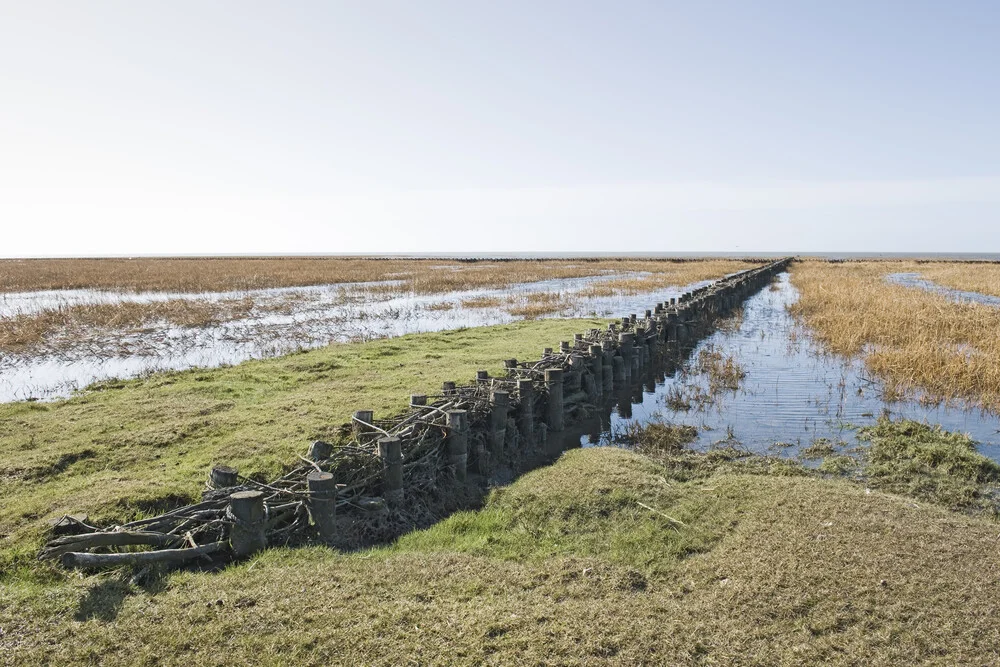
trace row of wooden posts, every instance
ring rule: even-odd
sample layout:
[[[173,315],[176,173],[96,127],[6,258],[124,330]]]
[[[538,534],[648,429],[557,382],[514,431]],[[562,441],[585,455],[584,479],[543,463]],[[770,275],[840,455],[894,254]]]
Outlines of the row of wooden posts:
[[[630,385],[631,379],[650,363],[658,349],[677,350],[693,342],[692,337],[714,318],[729,311],[767,285],[776,274],[784,270],[791,259],[783,259],[755,269],[743,271],[660,304],[640,316],[632,314],[609,326],[606,332],[595,329],[560,344],[558,351],[546,347],[539,362],[521,363],[512,359],[505,362],[507,378],[493,378],[481,370],[473,387],[459,387],[453,382],[445,382],[437,401],[429,404],[427,395],[411,395],[409,405],[412,412],[443,413],[444,453],[442,471],[461,483],[469,479],[471,454],[474,474],[488,481],[489,463],[505,459],[504,443],[516,439],[525,450],[566,429],[568,412],[581,405],[596,405],[616,388]],[[375,446],[382,465],[381,496],[389,509],[402,507],[406,499],[403,470],[405,449],[403,440],[389,429],[379,428],[371,410],[358,410],[352,417],[355,438]],[[234,520],[230,540],[234,556],[245,556],[266,546],[264,493],[246,489],[232,494],[228,512]],[[307,474],[309,516],[320,539],[331,543],[336,536],[337,483],[332,473],[317,469]],[[218,487],[233,486],[229,468],[216,468],[211,477]],[[454,406],[464,403],[487,415],[476,424],[483,432],[473,433],[469,409]],[[314,443],[309,457],[318,461],[329,455],[326,442]],[[476,449],[470,444],[474,441],[485,443]]]

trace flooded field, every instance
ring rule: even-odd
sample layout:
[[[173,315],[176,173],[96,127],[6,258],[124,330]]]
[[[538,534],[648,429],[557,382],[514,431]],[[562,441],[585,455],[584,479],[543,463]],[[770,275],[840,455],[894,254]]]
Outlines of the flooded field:
[[[982,453],[1000,462],[1000,417],[960,401],[948,405],[917,396],[903,398],[886,393],[884,385],[865,371],[862,360],[831,354],[815,341],[787,310],[800,296],[785,272],[771,287],[748,299],[741,314],[723,323],[720,329],[698,344],[687,362],[665,374],[647,376],[641,385],[620,396],[615,407],[581,439],[584,444],[610,444],[634,422],[658,420],[695,427],[699,433],[692,447],[703,450],[716,445],[734,445],[759,453],[797,455],[810,446],[841,448],[857,446],[854,427],[874,423],[881,414],[940,425],[947,430],[967,433],[978,442]]]
[[[886,279],[891,283],[908,287],[919,289],[944,296],[958,303],[974,303],[991,306],[1000,306],[1000,297],[975,292],[956,289],[941,285],[922,277],[919,273],[906,272],[889,274]]]
[[[438,293],[402,292],[399,282],[385,281],[210,293],[116,292],[97,290],[51,290],[0,295],[0,320],[82,308],[107,307],[116,311],[130,304],[180,304],[199,307],[228,306],[233,319],[211,320],[186,327],[166,319],[127,329],[100,327],[71,330],[26,354],[0,353],[0,401],[59,398],[101,379],[132,377],[159,371],[235,364],[249,359],[266,358],[336,342],[359,341],[416,333],[505,323],[526,317],[561,317],[594,316],[614,318],[641,311],[654,302],[667,300],[707,283],[701,280],[684,286],[670,286],[635,295],[616,288],[624,281],[645,280],[649,274],[639,272],[537,281],[495,289],[476,289]]]

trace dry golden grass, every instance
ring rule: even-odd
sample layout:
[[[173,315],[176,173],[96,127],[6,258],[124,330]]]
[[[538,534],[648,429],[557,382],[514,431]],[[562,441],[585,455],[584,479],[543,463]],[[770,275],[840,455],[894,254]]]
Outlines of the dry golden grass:
[[[462,300],[460,305],[464,308],[477,309],[483,309],[498,308],[504,303],[503,299],[498,297],[480,296]]]
[[[157,302],[135,303],[127,302],[65,306],[45,310],[37,314],[23,314],[10,318],[0,318],[0,351],[18,354],[28,352],[47,345],[63,346],[75,338],[93,333],[97,330],[107,330],[124,333],[132,332],[157,323],[164,322],[183,327],[200,328],[247,317],[256,305],[250,297],[215,301],[176,299]]]
[[[352,282],[396,281],[342,290],[343,300],[382,298],[407,292],[436,293],[477,289],[501,289],[519,283],[558,278],[575,278],[613,273],[652,272],[649,277],[608,282],[596,287],[599,294],[632,294],[669,285],[683,285],[749,267],[751,263],[732,260],[551,260],[465,261],[353,258],[250,258],[148,259],[0,260],[0,292],[81,288],[133,291],[205,292]],[[162,322],[188,327],[205,327],[236,319],[264,310],[289,312],[304,295],[289,292],[278,299],[262,299],[249,296],[220,300],[173,299],[163,302],[101,304],[54,307],[41,312],[0,319],[0,353],[25,355],[43,350],[56,351],[70,345],[82,334],[105,332],[130,332]],[[508,297],[479,296],[462,301],[463,308],[503,308],[516,317],[533,318],[561,311],[572,304],[558,292]],[[431,310],[451,309],[451,304],[433,304]]]
[[[555,278],[568,278],[598,275],[606,272],[645,271],[663,273],[669,284],[686,284],[750,266],[750,262],[727,260],[639,260],[635,259],[509,260],[464,261],[431,259],[328,258],[247,258],[48,259],[28,260],[0,260],[0,292],[85,288],[127,291],[177,291],[186,292],[227,291],[337,283],[401,280],[405,289],[424,294],[478,288],[503,288],[516,283]]]
[[[920,263],[913,269],[924,277],[944,286],[966,291],[971,291],[1000,297],[1000,263],[986,262],[956,262],[944,263],[936,262],[934,263]]]
[[[886,283],[885,276],[890,272],[917,271],[927,275],[961,275],[971,269],[967,266],[917,264],[913,262],[871,262],[833,263],[807,261],[794,264],[792,268],[793,284],[801,291],[801,298],[793,309],[814,331],[820,340],[835,352],[847,355],[864,354],[865,366],[888,382],[888,393],[901,395],[916,389],[925,390],[938,399],[969,399],[995,411],[1000,406],[1000,309],[977,304],[955,303],[942,296],[917,289]]]
[[[634,295],[658,290],[673,286],[681,286],[704,280],[715,279],[753,266],[745,261],[715,259],[672,266],[650,266],[645,263],[629,263],[634,268],[618,269],[639,272],[650,271],[652,275],[644,276],[616,278],[590,286],[582,292],[584,296],[603,296]]]
[[[553,292],[539,292],[537,293],[530,293],[522,297],[512,297],[509,301],[506,309],[511,315],[531,319],[561,311],[572,304],[562,294]]]

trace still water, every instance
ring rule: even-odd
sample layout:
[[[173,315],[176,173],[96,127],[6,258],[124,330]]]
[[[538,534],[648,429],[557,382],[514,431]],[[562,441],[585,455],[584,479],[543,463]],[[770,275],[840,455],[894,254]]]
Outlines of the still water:
[[[857,445],[854,427],[874,423],[881,414],[940,425],[947,430],[967,433],[979,443],[980,452],[1000,462],[1000,418],[972,406],[923,402],[918,397],[892,402],[884,400],[881,382],[867,374],[860,359],[851,359],[827,353],[790,314],[787,307],[798,299],[797,291],[784,272],[771,287],[753,296],[744,305],[742,319],[736,318],[698,343],[690,358],[695,359],[701,351],[713,351],[732,358],[746,372],[736,391],[724,391],[700,406],[696,399],[689,410],[669,407],[670,396],[703,397],[707,394],[708,376],[693,371],[688,363],[661,376],[649,375],[642,389],[635,389],[626,407],[624,399],[601,419],[600,429],[582,437],[581,444],[608,444],[633,421],[644,423],[657,419],[698,428],[698,438],[691,446],[702,451],[718,444],[737,444],[753,452],[793,455],[821,438],[851,446]]]

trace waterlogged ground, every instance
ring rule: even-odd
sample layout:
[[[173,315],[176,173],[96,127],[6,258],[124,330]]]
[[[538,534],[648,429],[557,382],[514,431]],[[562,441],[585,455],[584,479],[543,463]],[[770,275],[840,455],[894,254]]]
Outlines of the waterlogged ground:
[[[890,282],[896,284],[919,289],[942,295],[958,303],[976,303],[991,306],[1000,306],[1000,297],[969,291],[960,290],[941,285],[922,277],[919,273],[892,273],[885,278]]]
[[[865,373],[862,361],[829,354],[790,316],[787,307],[799,297],[786,272],[772,286],[747,300],[741,320],[737,318],[701,342],[694,351],[690,363],[664,377],[648,376],[643,390],[634,394],[629,406],[620,405],[604,420],[599,437],[584,436],[582,443],[610,443],[634,421],[642,423],[657,419],[698,428],[698,436],[692,447],[703,450],[718,444],[735,444],[755,452],[794,455],[824,439],[841,446],[857,446],[854,426],[872,424],[882,414],[940,425],[947,430],[967,433],[979,443],[980,452],[1000,462],[1000,417],[967,405],[946,405],[921,401],[919,397],[889,401],[884,397],[882,384]],[[731,360],[744,374],[736,390],[721,388],[713,392],[711,375],[695,369],[700,354]]]
[[[629,296],[593,296],[584,292],[603,281],[626,278],[632,274],[615,273],[603,276],[545,280],[499,289],[484,289],[434,294],[399,293],[399,284],[392,281],[193,294],[154,292],[115,292],[95,290],[64,290],[0,294],[0,318],[9,318],[80,306],[181,301],[227,303],[246,301],[252,304],[245,316],[204,326],[180,326],[166,322],[129,331],[94,330],[72,336],[47,351],[21,355],[0,353],[0,401],[59,398],[99,380],[134,377],[159,371],[227,365],[340,342],[506,323],[525,317],[518,308],[531,308],[533,296],[550,295],[550,300],[535,300],[545,312],[530,313],[538,317],[620,316],[635,313],[706,283],[700,282]]]

